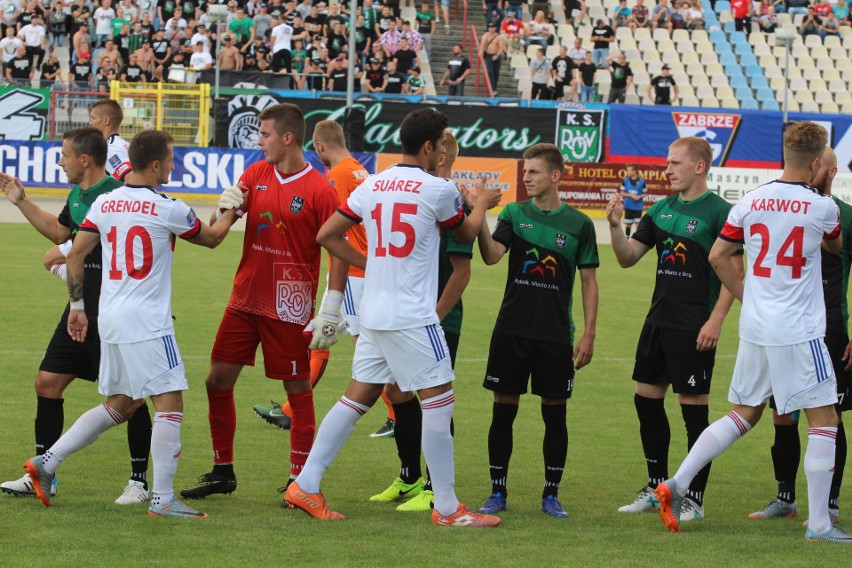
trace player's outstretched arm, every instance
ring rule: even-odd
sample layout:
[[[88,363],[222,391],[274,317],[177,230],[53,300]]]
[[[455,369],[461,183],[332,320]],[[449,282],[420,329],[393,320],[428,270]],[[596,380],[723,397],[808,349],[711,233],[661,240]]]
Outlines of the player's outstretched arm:
[[[460,243],[467,244],[473,243],[480,231],[488,210],[498,205],[502,196],[501,191],[498,187],[486,188],[483,177],[475,183],[476,192],[474,205],[470,215],[465,219],[464,223],[453,231],[453,235]]]
[[[579,272],[581,281],[581,290],[584,318],[584,334],[576,344],[573,355],[575,370],[579,370],[591,362],[593,356],[599,298],[599,292],[595,268],[581,268]]]
[[[449,259],[452,266],[453,270],[445,285],[444,289],[437,303],[436,309],[439,320],[443,320],[462,297],[463,293],[470,281],[471,275],[471,260],[467,256],[457,255],[450,255]]]
[[[42,209],[29,199],[21,182],[14,177],[0,172],[0,185],[7,200],[17,207],[34,228],[47,238],[56,244],[60,244],[66,241],[71,235],[69,228],[59,223],[58,217]]]
[[[343,233],[355,225],[356,221],[345,216],[337,210],[322,226],[317,235],[317,242],[329,251],[328,252],[349,265],[355,266],[362,269],[366,269],[366,256],[353,248],[345,238]]]
[[[223,242],[225,238],[228,234],[235,219],[235,209],[229,209],[223,213],[218,219],[211,219],[211,225],[201,224],[201,230],[194,236],[186,241],[193,244],[213,249]]]
[[[621,227],[621,219],[623,215],[623,202],[621,196],[616,192],[606,206],[606,217],[609,224],[611,237],[611,245],[618,261],[622,268],[626,268],[634,266],[650,248],[635,239],[628,239]]]
[[[702,327],[699,332],[696,344],[697,351],[705,351],[713,349],[717,346],[718,340],[721,334],[722,324],[734,301],[734,297],[728,289],[723,286],[720,291],[716,304],[707,321]],[[741,283],[744,276],[743,258],[742,255],[737,254],[728,258],[737,274],[737,277]]]
[[[85,339],[88,327],[88,321],[84,309],[83,295],[84,269],[85,258],[95,249],[99,242],[99,235],[93,232],[85,231],[79,231],[69,252],[67,259],[67,279],[70,301],[70,310],[67,322],[67,330],[72,339],[82,343]]]
[[[742,302],[744,286],[741,278],[742,270],[738,270],[731,261],[731,257],[737,254],[740,248],[738,243],[728,241],[718,237],[710,252],[709,261],[724,286],[734,297]]]

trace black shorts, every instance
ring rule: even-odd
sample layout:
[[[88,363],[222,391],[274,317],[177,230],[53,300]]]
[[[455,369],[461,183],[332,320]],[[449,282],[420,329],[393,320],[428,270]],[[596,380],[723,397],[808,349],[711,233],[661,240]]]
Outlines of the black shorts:
[[[485,379],[483,385],[486,389],[505,394],[525,394],[531,378],[532,393],[543,398],[560,399],[568,399],[572,396],[574,373],[572,345],[493,333],[491,341]]]
[[[460,335],[444,330],[445,339],[448,347],[451,360],[451,364],[453,368],[455,367],[456,357],[459,344],[460,340]]]
[[[696,350],[698,331],[692,331],[664,328],[645,323],[643,327],[637,347],[633,377],[634,381],[651,384],[670,383],[675,393],[696,395],[709,394],[715,360],[715,349],[701,352]]]
[[[640,220],[642,216],[644,211],[640,210],[624,209],[624,221],[631,224]]]
[[[823,340],[827,348],[831,358],[837,384],[838,402],[839,409],[844,411],[852,409],[852,403],[850,403],[850,388],[852,388],[852,372],[845,370],[846,362],[842,360],[846,348],[849,342],[847,333],[828,333]]]
[[[96,381],[98,377],[100,354],[100,343],[96,319],[90,319],[86,339],[83,343],[74,341],[69,335],[67,329],[67,319],[68,311],[67,308],[56,328],[38,370],[58,374],[69,374],[88,381]]]

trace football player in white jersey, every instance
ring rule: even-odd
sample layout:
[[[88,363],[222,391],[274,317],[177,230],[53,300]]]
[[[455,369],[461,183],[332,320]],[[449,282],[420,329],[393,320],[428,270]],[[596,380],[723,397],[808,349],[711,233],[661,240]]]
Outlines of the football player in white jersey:
[[[89,125],[102,133],[107,141],[107,160],[105,166],[106,174],[122,181],[131,168],[128,153],[129,143],[119,135],[119,129],[123,120],[123,112],[120,105],[115,100],[107,99],[93,103],[90,113]],[[43,265],[50,272],[66,282],[67,277],[66,258],[73,242],[70,240],[50,248],[43,257]]]
[[[151,516],[206,518],[206,514],[192,509],[175,498],[172,484],[180,451],[180,431],[183,415],[182,391],[188,388],[183,363],[175,340],[171,312],[171,274],[174,238],[178,236],[194,244],[211,248],[218,246],[229,232],[235,210],[243,203],[242,191],[232,186],[223,193],[218,208],[225,211],[220,221],[209,227],[200,222],[193,210],[182,202],[157,192],[159,186],[168,182],[173,166],[173,139],[167,132],[151,130],[139,133],[133,140],[129,152],[134,169],[125,186],[96,198],[81,227],[68,257],[70,304],[68,331],[74,341],[84,341],[88,328],[83,299],[83,265],[85,257],[100,243],[103,251],[103,264],[99,324],[101,347],[99,391],[108,398],[106,402],[84,413],[64,435],[44,454],[28,460],[24,467],[35,483],[37,497],[50,507],[50,485],[55,471],[67,457],[92,443],[105,431],[129,418],[148,396],[156,409],[151,439],[154,469],[153,496],[147,513]]]
[[[826,328],[826,314],[821,286],[820,246],[836,255],[841,246],[838,205],[809,186],[819,169],[827,140],[826,130],[813,122],[798,122],[785,130],[783,142],[785,166],[781,178],[752,190],[731,210],[726,224],[710,253],[710,261],[725,287],[742,302],[739,331],[740,343],[729,395],[733,410],[704,430],[673,478],[659,485],[655,491],[660,503],[660,518],[671,532],[680,532],[680,510],[688,486],[697,472],[755,426],[770,396],[774,396],[779,413],[803,410],[809,419],[809,439],[804,464],[808,483],[809,521],[806,540],[852,544],[852,536],[829,520],[828,499],[834,462],[838,418],[834,406],[837,401],[836,383],[831,360],[823,341]],[[749,264],[745,284],[740,281],[729,259],[744,243]]]
[[[361,312],[361,332],[353,360],[353,377],[346,392],[324,418],[303,471],[289,486],[284,499],[318,519],[340,519],[344,516],[329,509],[320,490],[320,481],[359,419],[379,397],[386,383],[395,382],[402,391],[417,391],[421,401],[423,421],[422,447],[433,482],[434,499],[433,524],[447,526],[496,526],[501,518],[477,513],[457,501],[454,488],[453,440],[450,430],[454,404],[453,372],[446,342],[436,311],[440,227],[453,229],[460,242],[473,242],[489,206],[497,203],[500,192],[494,189],[481,191],[470,217],[466,217],[462,208],[463,199],[453,182],[430,175],[445,148],[446,115],[432,109],[421,109],[408,114],[399,130],[405,155],[400,163],[367,179],[320,229],[317,239],[330,253],[350,264],[364,268],[366,259],[345,240],[343,232],[363,220],[367,234],[368,249]]]

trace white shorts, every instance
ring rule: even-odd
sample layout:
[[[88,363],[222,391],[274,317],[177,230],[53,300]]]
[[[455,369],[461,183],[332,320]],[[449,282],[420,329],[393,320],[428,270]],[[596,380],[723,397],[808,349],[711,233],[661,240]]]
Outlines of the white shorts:
[[[173,334],[154,339],[135,343],[119,344],[101,342],[101,355],[99,373],[99,392],[106,396],[121,394],[136,399],[172,392],[189,390],[184,366]]]
[[[67,258],[68,255],[72,247],[73,242],[70,238],[63,243],[58,245],[57,245],[61,254]]]
[[[836,381],[830,356],[822,339],[815,339],[808,342],[789,346],[762,346],[740,340],[736,362],[729,392],[729,401],[735,404],[750,406],[759,406],[767,401],[770,395],[774,396],[779,414],[788,414],[797,410],[833,405],[837,403]]]
[[[411,392],[446,384],[455,380],[447,345],[443,331],[437,324],[418,328],[403,330],[384,331],[362,328],[360,337],[356,345],[353,361],[353,378],[363,383],[380,384],[396,383],[403,392]]]
[[[342,306],[343,317],[347,325],[346,332],[353,336],[360,336],[360,305],[364,290],[364,277],[358,277],[348,276],[346,286],[344,292],[344,298]],[[328,290],[328,274],[326,277],[326,287],[323,296],[322,301],[324,301]]]

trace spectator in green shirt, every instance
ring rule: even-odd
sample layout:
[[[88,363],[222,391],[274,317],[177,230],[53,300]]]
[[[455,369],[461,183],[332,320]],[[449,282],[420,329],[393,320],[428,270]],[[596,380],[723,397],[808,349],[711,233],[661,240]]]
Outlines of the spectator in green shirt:
[[[236,18],[229,24],[228,29],[234,34],[237,39],[237,44],[241,46],[241,51],[245,51],[246,47],[254,41],[255,37],[255,31],[252,19],[247,17],[244,8],[238,7],[236,11]]]

